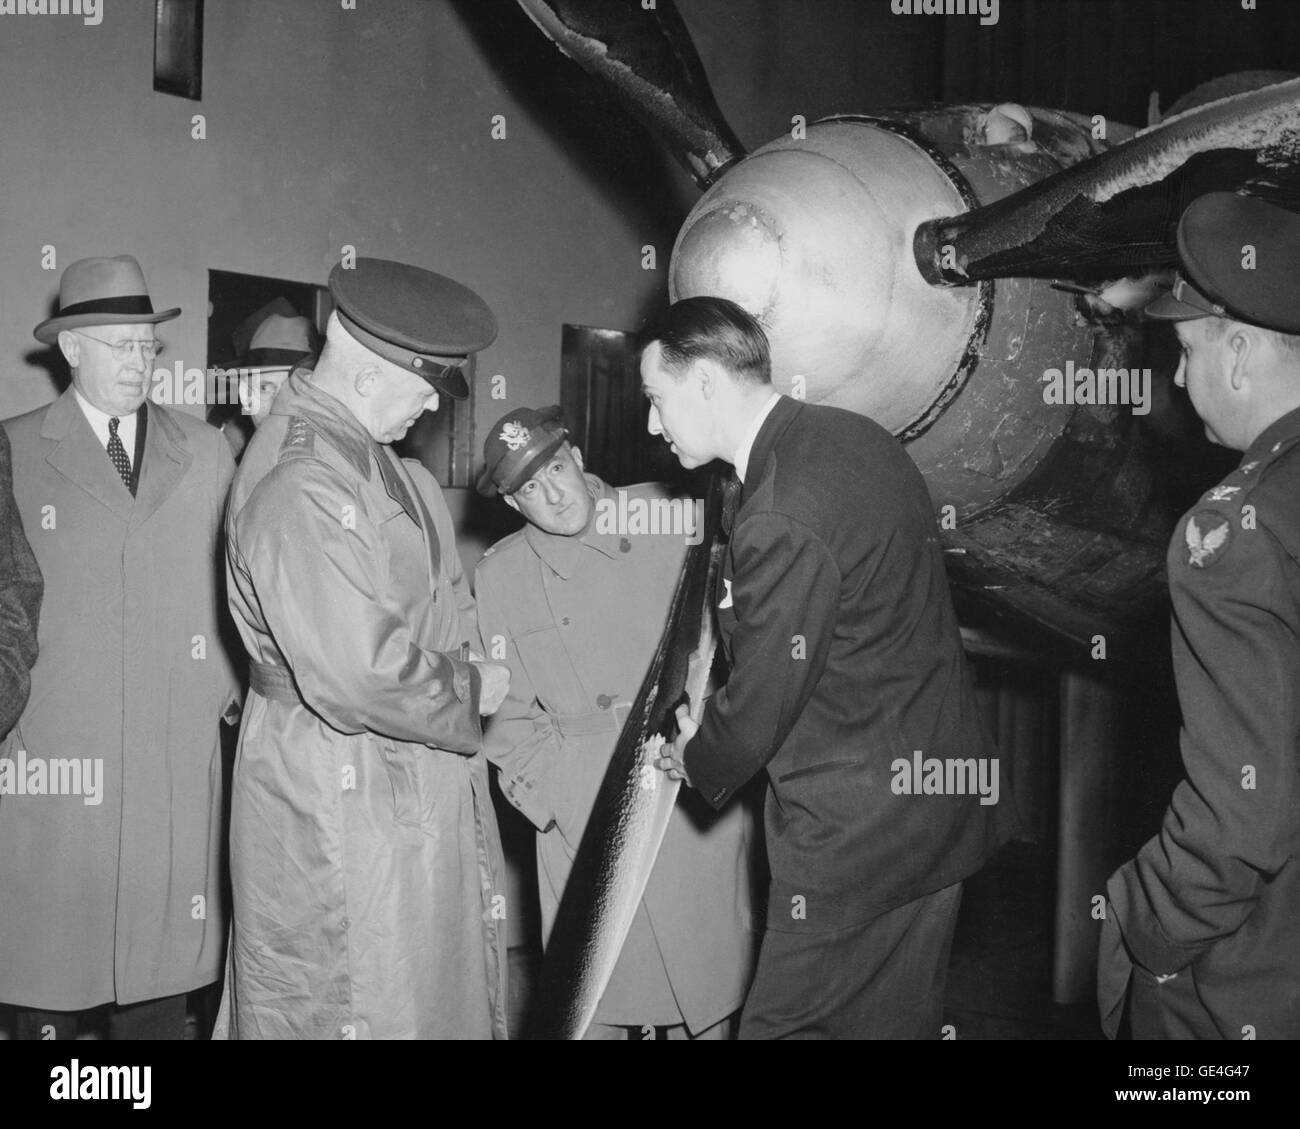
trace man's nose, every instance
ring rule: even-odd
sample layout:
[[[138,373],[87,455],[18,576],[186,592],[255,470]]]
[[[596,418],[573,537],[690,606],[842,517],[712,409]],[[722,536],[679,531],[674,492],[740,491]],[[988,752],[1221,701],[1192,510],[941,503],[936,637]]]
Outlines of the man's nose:
[[[563,499],[563,493],[558,484],[548,479],[542,479],[542,487],[545,500],[549,505],[554,505]]]
[[[1186,356],[1182,356],[1173,378],[1175,386],[1181,388],[1185,388],[1185,380],[1187,360]]]
[[[663,435],[663,430],[660,417],[657,408],[652,404],[649,409],[648,422],[648,432],[652,435]]]

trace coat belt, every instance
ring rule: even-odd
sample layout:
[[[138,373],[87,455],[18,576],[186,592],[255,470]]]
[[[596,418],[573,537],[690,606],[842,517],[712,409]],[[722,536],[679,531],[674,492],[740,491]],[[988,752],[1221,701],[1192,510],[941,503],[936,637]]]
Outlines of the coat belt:
[[[250,688],[264,698],[280,702],[297,703],[301,702],[301,697],[295,687],[291,672],[283,666],[250,660]]]
[[[569,714],[550,713],[549,717],[563,737],[570,738],[605,733],[619,734],[631,710],[630,704],[617,704],[610,708],[587,713]]]

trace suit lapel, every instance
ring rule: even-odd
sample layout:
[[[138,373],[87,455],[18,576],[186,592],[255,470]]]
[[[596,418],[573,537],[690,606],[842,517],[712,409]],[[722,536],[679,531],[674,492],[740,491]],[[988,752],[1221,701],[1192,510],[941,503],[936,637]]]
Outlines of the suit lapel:
[[[130,520],[134,503],[132,498],[76,401],[73,389],[69,387],[47,410],[41,434],[43,438],[53,440],[56,444],[47,457],[48,464],[124,521]]]
[[[149,409],[143,462],[139,470],[139,481],[134,509],[130,515],[130,526],[132,531],[139,528],[155,513],[178,486],[193,461],[193,457],[185,445],[183,432],[167,414],[165,409],[155,406]]]

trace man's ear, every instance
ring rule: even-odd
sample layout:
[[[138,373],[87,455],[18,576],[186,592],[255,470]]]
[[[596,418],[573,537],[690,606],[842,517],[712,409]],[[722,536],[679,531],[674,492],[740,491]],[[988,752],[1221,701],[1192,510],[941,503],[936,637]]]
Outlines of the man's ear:
[[[354,371],[353,378],[353,389],[360,397],[371,397],[378,389],[381,375],[378,365],[367,364]]]
[[[576,446],[570,446],[570,451],[577,468],[581,471],[585,469],[581,450]]]
[[[1228,376],[1230,387],[1237,392],[1242,391],[1247,379],[1249,366],[1253,357],[1257,355],[1257,341],[1253,333],[1241,326],[1229,331],[1225,347],[1227,351],[1227,361],[1230,366]]]
[[[80,351],[80,341],[72,332],[64,330],[58,334],[57,341],[59,348],[70,367],[74,368],[78,367]]]
[[[703,398],[707,400],[711,399],[717,390],[718,375],[714,364],[706,358],[694,362],[690,378],[697,381]]]
[[[518,512],[521,510],[513,495],[503,495],[502,497],[508,506]]]

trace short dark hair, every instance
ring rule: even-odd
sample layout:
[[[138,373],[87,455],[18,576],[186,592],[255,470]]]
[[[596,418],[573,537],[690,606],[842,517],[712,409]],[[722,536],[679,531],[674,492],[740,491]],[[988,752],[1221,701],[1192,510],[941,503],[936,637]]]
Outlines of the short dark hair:
[[[702,296],[680,300],[670,306],[648,324],[641,334],[640,351],[657,341],[660,345],[662,363],[675,375],[695,360],[708,358],[722,365],[742,380],[759,384],[771,384],[770,346],[766,335],[757,320],[736,303],[722,297]]]

